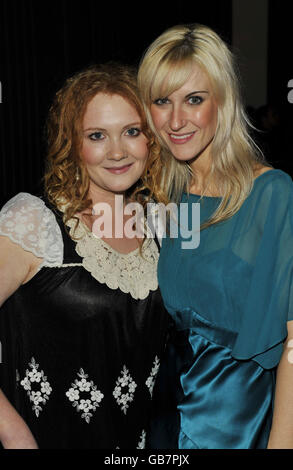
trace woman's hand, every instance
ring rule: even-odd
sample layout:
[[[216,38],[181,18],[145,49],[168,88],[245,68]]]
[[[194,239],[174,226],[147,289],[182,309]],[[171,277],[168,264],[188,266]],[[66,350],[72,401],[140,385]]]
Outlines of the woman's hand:
[[[293,321],[287,322],[288,336],[284,346],[284,351],[278,367],[277,374],[276,390],[275,394],[273,420],[270,436],[267,449],[293,449],[293,351],[292,347],[293,333]]]

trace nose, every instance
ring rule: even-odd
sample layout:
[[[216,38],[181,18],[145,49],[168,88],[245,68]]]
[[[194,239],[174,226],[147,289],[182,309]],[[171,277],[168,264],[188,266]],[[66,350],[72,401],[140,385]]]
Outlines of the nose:
[[[123,147],[121,142],[119,141],[121,140],[113,141],[112,140],[109,150],[108,155],[108,159],[112,160],[119,161],[125,158],[127,158],[127,153]]]
[[[182,128],[186,125],[186,121],[183,110],[180,106],[175,106],[175,104],[172,108],[171,112],[169,125],[170,125],[171,130],[176,131],[180,130]]]

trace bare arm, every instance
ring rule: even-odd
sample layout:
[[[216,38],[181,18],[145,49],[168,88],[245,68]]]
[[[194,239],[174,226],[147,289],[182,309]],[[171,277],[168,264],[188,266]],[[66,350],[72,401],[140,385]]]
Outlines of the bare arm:
[[[14,293],[19,287],[33,277],[42,261],[42,259],[36,257],[30,252],[26,251],[20,246],[14,243],[7,237],[0,236],[0,307],[8,297]]]
[[[0,236],[0,307],[10,295],[11,295],[23,284],[33,277],[42,261],[42,259],[38,258],[31,253],[24,250],[18,245],[10,241],[9,238]],[[35,440],[26,424],[7,399],[0,389],[0,440],[4,448],[15,449],[36,449],[37,445]]]
[[[288,329],[288,336],[284,346],[284,350],[277,372],[277,379],[275,397],[273,420],[272,427],[268,444],[268,449],[293,449],[293,345],[291,342],[293,339],[293,320],[287,323]]]
[[[5,449],[37,449],[38,447],[36,442],[33,436],[28,427],[24,421],[7,399],[3,393],[0,388],[0,439],[2,444]]]

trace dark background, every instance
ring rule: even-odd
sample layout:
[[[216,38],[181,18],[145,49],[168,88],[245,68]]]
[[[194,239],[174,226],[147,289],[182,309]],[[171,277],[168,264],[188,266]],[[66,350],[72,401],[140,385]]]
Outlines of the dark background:
[[[0,0],[0,79],[2,86],[2,102],[0,106],[0,205],[19,191],[40,192],[46,149],[43,130],[47,112],[54,94],[67,76],[92,63],[114,60],[137,65],[143,52],[154,39],[168,27],[181,23],[202,23],[212,27],[230,44],[232,36],[232,0],[193,2],[117,2],[91,0],[75,1],[62,0],[58,2],[43,0]],[[293,76],[292,60],[293,48],[291,31],[293,18],[289,11],[289,2],[269,0],[268,83],[268,104],[273,107],[276,125],[268,132],[257,135],[258,141],[266,151],[268,158],[275,166],[291,173],[292,147],[291,143],[293,104],[289,104],[287,98],[288,92],[287,83]],[[250,109],[252,119],[258,125],[267,110]]]

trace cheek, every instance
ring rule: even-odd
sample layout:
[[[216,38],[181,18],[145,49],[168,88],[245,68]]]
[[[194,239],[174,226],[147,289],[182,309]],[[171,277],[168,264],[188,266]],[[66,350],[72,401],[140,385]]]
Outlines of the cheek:
[[[209,130],[213,133],[215,132],[217,124],[217,109],[216,105],[212,104],[208,104],[207,106],[198,111],[196,118],[198,126],[203,129],[207,128]]]
[[[97,147],[91,143],[84,142],[81,151],[81,156],[84,163],[90,165],[94,165],[102,161],[105,152],[102,146]]]
[[[164,111],[159,108],[158,106],[154,106],[152,105],[150,110],[151,112],[152,119],[155,127],[158,130],[160,130],[164,123],[166,119],[165,120],[165,115]]]
[[[141,160],[142,162],[146,161],[148,156],[149,152],[147,144],[148,142],[147,140],[144,136],[142,139],[138,140],[133,139],[131,142],[128,142],[128,153],[134,157],[138,160]]]

